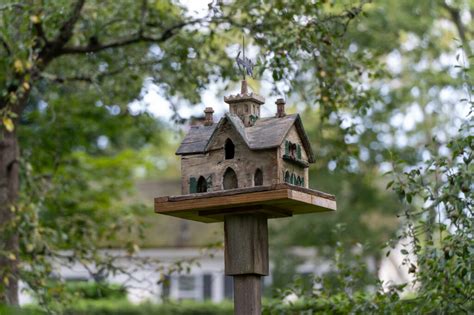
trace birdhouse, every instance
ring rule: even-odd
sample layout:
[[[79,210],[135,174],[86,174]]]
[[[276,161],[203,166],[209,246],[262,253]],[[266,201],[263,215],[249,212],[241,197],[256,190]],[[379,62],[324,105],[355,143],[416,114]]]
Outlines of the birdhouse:
[[[252,200],[253,204],[258,203],[261,208],[258,212],[263,212],[269,217],[277,217],[290,216],[294,214],[335,210],[335,200],[333,196],[309,189],[309,165],[316,160],[299,114],[285,114],[285,101],[281,98],[276,100],[275,114],[270,117],[261,117],[261,107],[266,102],[263,97],[248,90],[247,82],[243,79],[240,92],[223,98],[230,108],[219,121],[214,121],[212,108],[208,107],[204,110],[205,115],[204,124],[192,126],[175,153],[181,157],[181,168],[182,196],[157,198],[156,208],[158,212],[203,222],[223,221],[223,216],[234,208],[240,208],[241,204],[224,203],[215,207],[210,207],[203,198],[226,196],[238,197],[242,193],[261,193],[247,196],[247,200],[261,195],[266,191],[269,196],[279,192],[287,197],[272,201]],[[193,200],[188,204],[185,200]],[[172,200],[178,202],[171,205]],[[200,201],[203,208],[199,208]]]
[[[285,115],[285,103],[283,99],[278,99],[276,103],[277,107],[276,115],[269,117],[262,117],[260,108],[264,103],[264,98],[247,90],[245,81],[243,80],[241,94],[227,96],[223,99],[229,106],[229,111],[218,121],[214,122],[212,116],[212,109],[206,108],[205,112],[206,116],[204,125],[192,126],[176,153],[181,156],[182,186],[182,194],[189,194],[211,192],[224,190],[262,186],[268,186],[285,183],[301,187],[308,187],[308,165],[314,162],[314,155],[299,114]]]

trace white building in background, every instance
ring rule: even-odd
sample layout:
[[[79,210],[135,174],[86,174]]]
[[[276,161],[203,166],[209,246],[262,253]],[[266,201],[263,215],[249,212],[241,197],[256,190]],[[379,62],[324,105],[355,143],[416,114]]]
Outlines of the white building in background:
[[[178,300],[188,299],[197,301],[210,300],[217,303],[227,299],[232,299],[233,293],[233,286],[232,277],[224,276],[224,257],[222,249],[209,252],[205,252],[200,248],[194,247],[186,248],[166,248],[144,249],[134,256],[130,258],[125,251],[117,250],[104,250],[102,254],[116,257],[115,264],[125,270],[127,274],[121,274],[105,276],[103,280],[109,283],[124,285],[127,289],[129,300],[134,303],[149,301],[159,303],[165,299]],[[294,254],[301,258],[303,262],[297,267],[297,273],[301,275],[320,275],[332,269],[331,262],[319,259],[314,249],[297,247],[292,250]],[[92,273],[97,273],[93,266],[83,266],[77,263],[69,266],[58,263],[56,276],[65,281],[94,281]],[[407,279],[407,271],[399,266],[394,266],[399,262],[394,262],[392,258],[383,260],[379,274],[383,280],[398,283]],[[183,271],[179,272],[174,272],[163,282],[161,277],[167,273],[178,261],[182,262]],[[20,294],[20,304],[27,304],[32,302],[31,296],[24,289]],[[270,285],[272,281],[271,275],[264,278],[264,286]]]
[[[215,251],[205,254],[201,248],[159,248],[157,249],[144,249],[132,257],[128,256],[126,252],[121,250],[104,250],[103,254],[116,257],[114,264],[124,269],[126,273],[105,276],[102,280],[106,282],[126,286],[128,294],[128,299],[132,302],[137,303],[148,301],[160,303],[163,299],[180,300],[187,299],[199,301],[208,300],[219,302],[227,298],[231,298],[233,293],[232,278],[224,275],[224,260],[223,251]],[[98,271],[92,266],[84,266],[78,263],[68,265],[58,262],[56,276],[64,281],[94,281],[93,274]],[[32,299],[26,290],[20,290],[20,305],[32,303]],[[183,271],[179,272],[173,272],[162,281],[164,276],[178,261],[182,262]],[[24,289],[25,285],[19,285]]]

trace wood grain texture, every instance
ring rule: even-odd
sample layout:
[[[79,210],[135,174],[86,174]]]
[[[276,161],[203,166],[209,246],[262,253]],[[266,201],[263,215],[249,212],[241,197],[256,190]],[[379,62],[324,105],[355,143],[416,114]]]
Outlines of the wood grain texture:
[[[233,277],[234,285],[234,315],[261,315],[261,304],[262,284],[261,277],[257,275],[242,275]]]
[[[275,218],[301,214],[331,211],[336,210],[336,203],[335,196],[307,188],[286,184],[278,184],[270,186],[262,186],[197,194],[191,194],[179,196],[170,196],[155,198],[155,212],[158,213],[206,223],[218,222],[222,222],[225,215],[236,214],[244,212],[266,214],[268,218]]]
[[[225,275],[237,275],[250,274],[261,275],[268,275],[269,271],[268,250],[268,229],[266,216],[257,214],[252,215],[246,214],[241,214],[237,215],[231,215],[225,216],[224,224],[225,240]]]

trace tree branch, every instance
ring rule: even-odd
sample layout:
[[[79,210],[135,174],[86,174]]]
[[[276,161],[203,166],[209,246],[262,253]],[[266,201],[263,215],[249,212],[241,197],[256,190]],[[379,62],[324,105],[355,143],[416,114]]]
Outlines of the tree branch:
[[[146,16],[148,12],[147,0],[142,0],[141,11],[140,15],[140,19],[139,24],[140,22],[139,34],[142,35],[143,35],[145,22],[146,22]]]
[[[33,23],[33,27],[39,39],[41,39],[44,43],[43,45],[48,45],[49,43],[45,33],[41,22],[37,22],[39,23]],[[36,40],[36,44],[38,47],[42,47],[41,41]]]
[[[167,29],[163,32],[161,36],[155,37],[143,35],[141,29],[135,34],[117,40],[109,43],[103,44],[90,44],[86,46],[64,47],[59,51],[59,55],[74,54],[78,54],[99,52],[105,50],[115,48],[124,47],[133,44],[141,42],[161,43],[167,40],[176,34],[176,32],[186,26],[198,23],[203,22],[203,19],[197,19],[177,24]]]
[[[466,34],[466,30],[461,20],[461,17],[459,9],[454,8],[450,6],[443,1],[442,2],[441,6],[448,12],[450,16],[452,21],[456,27],[458,34],[463,45],[463,48],[468,56],[471,54],[468,40]]]
[[[140,67],[138,68],[153,66],[160,62],[159,60],[153,60],[139,63],[127,63],[121,66],[111,70],[110,71],[100,72],[95,75],[91,76],[82,75],[80,74],[72,76],[64,77],[53,74],[43,72],[41,76],[46,79],[57,83],[78,82],[82,82],[93,83],[98,81],[106,77],[113,76],[119,74],[125,70],[134,67]]]
[[[12,55],[11,54],[11,50],[9,46],[6,41],[5,41],[3,37],[0,36],[0,42],[6,51],[8,56]]]
[[[62,47],[68,42],[71,37],[73,33],[74,26],[80,17],[81,11],[85,3],[85,0],[77,0],[73,7],[69,17],[62,25],[59,30],[58,36],[52,41],[47,43],[44,47],[39,54],[39,58],[42,62],[43,69],[51,60],[60,55],[59,53]]]
[[[74,26],[79,18],[82,9],[85,3],[85,0],[77,0],[73,7],[72,11],[68,19],[64,23],[61,27],[59,33],[57,37],[53,42],[53,46],[61,47],[68,42],[72,35]]]
[[[20,9],[25,7],[25,5],[20,3],[11,3],[13,4],[8,4],[1,6],[0,7],[0,11],[2,11],[12,8],[18,8]]]

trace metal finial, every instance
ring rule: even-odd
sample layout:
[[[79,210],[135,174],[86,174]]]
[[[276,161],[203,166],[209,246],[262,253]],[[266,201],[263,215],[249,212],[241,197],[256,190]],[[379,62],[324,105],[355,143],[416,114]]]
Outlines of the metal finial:
[[[243,80],[245,80],[246,76],[246,74],[252,77],[253,75],[253,69],[254,65],[250,59],[245,56],[245,40],[243,36],[242,38],[242,49],[238,54],[236,58],[236,62],[239,68],[239,70],[243,72]],[[240,54],[242,53],[243,50],[243,54],[242,58],[240,58]]]

